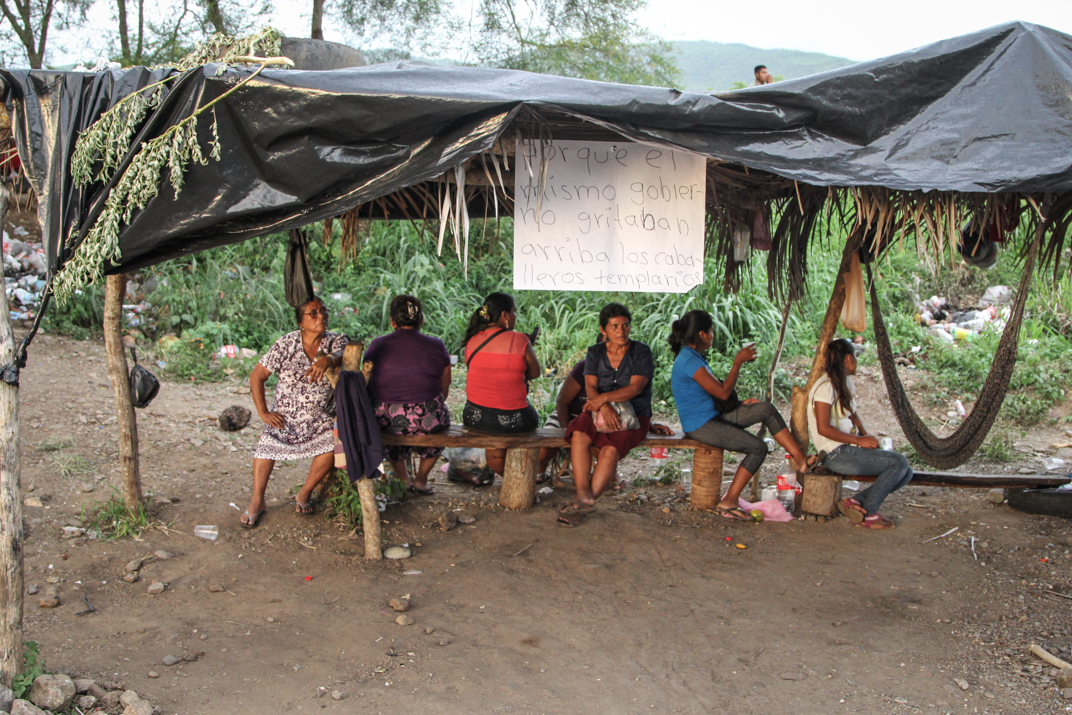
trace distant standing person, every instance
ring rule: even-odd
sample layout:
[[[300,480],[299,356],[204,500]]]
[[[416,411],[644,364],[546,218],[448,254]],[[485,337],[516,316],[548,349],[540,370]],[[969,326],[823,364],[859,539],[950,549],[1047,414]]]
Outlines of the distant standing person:
[[[754,71],[755,80],[751,86],[754,87],[770,84],[773,82],[773,78],[768,71],[767,67],[763,64],[755,66]]]

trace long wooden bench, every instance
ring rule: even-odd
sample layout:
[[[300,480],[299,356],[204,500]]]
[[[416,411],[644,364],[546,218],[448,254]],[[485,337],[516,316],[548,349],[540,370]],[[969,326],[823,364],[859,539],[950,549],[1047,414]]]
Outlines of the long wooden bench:
[[[502,506],[511,509],[529,509],[535,502],[536,480],[539,448],[569,448],[569,444],[563,439],[564,429],[541,428],[534,431],[506,435],[482,432],[461,426],[452,426],[447,430],[436,434],[413,436],[382,434],[384,445],[434,447],[464,447],[507,450],[505,467],[499,501]],[[682,433],[666,436],[649,433],[648,437],[636,448],[663,447],[694,450],[690,504],[698,509],[711,509],[720,501],[723,464],[723,451],[685,437]]]

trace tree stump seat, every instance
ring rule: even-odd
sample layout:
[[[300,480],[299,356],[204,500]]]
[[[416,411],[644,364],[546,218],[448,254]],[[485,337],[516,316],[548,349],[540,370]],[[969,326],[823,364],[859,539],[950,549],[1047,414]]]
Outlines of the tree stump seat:
[[[541,428],[534,431],[509,434],[488,433],[456,425],[436,434],[411,436],[382,433],[383,444],[394,446],[449,447],[463,447],[507,450],[506,462],[499,502],[508,509],[529,509],[535,504],[536,476],[539,449],[544,447],[569,449],[569,444],[563,437],[565,429]],[[692,481],[691,505],[697,509],[711,509],[717,504],[721,496],[723,451],[688,438],[678,431],[672,436],[651,434],[636,448],[659,447],[694,450]]]

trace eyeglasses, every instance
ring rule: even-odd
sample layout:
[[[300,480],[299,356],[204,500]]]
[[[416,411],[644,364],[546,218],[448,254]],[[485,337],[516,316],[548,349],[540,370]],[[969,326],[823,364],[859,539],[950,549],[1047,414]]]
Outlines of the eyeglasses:
[[[326,319],[330,316],[330,311],[325,308],[325,309],[309,311],[310,312],[303,313],[303,316],[311,317],[315,319],[321,317]]]

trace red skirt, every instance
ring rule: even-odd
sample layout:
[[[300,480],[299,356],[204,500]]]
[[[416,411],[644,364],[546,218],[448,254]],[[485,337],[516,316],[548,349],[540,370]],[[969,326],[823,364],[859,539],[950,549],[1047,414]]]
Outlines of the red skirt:
[[[592,412],[585,410],[581,415],[571,421],[566,430],[564,437],[568,442],[574,432],[582,432],[588,435],[593,445],[600,449],[609,446],[614,447],[620,459],[625,457],[629,451],[641,443],[646,437],[650,428],[651,418],[646,416],[638,416],[640,427],[635,430],[625,430],[607,433],[597,431],[592,418]]]

